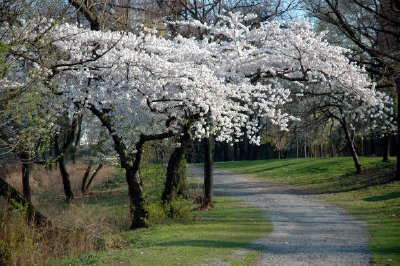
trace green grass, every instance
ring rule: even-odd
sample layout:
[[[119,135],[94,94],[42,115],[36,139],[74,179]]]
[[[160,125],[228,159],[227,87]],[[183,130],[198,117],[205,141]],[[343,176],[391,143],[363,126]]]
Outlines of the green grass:
[[[195,212],[193,221],[187,224],[181,224],[175,223],[151,226],[150,228],[133,231],[123,230],[114,233],[118,234],[125,246],[119,249],[110,249],[60,261],[54,261],[51,265],[112,265],[116,264],[125,265],[193,265],[223,261],[236,265],[246,265],[258,258],[260,246],[254,247],[249,246],[251,242],[264,236],[273,229],[271,224],[267,222],[261,210],[251,207],[241,200],[236,198],[216,197],[215,208],[209,211],[201,211]]]
[[[365,171],[363,175],[355,175],[354,165],[352,159],[348,157],[341,157],[337,158],[296,159],[274,160],[245,161],[222,163],[216,163],[216,167],[229,170],[237,173],[253,175],[259,177],[265,177],[271,180],[302,186],[317,192],[325,193],[332,192],[342,192],[348,190],[352,190],[369,186],[372,183],[380,183],[381,176],[369,176],[366,180],[364,176],[369,174],[373,169],[384,168],[382,176],[389,174],[392,169],[394,164],[391,162],[382,162],[381,158],[373,157],[361,157],[361,163]]]
[[[400,181],[390,181],[393,175],[394,167],[394,161],[386,163],[382,162],[381,158],[360,158],[365,171],[359,175],[354,174],[354,166],[351,158],[294,159],[258,161],[249,161],[222,163],[216,163],[217,168],[229,170],[237,173],[253,175],[270,181],[290,184],[298,186],[319,194],[324,198],[342,207],[368,223],[367,227],[371,237],[369,244],[373,257],[373,264],[378,265],[400,265]]]
[[[109,181],[96,188],[94,197],[90,197],[74,203],[67,210],[77,216],[94,216],[90,219],[101,219],[101,223],[112,225],[99,239],[99,250],[93,252],[61,259],[53,260],[50,265],[161,265],[189,265],[206,264],[218,262],[226,262],[232,265],[248,265],[260,256],[259,247],[250,244],[257,239],[267,236],[272,230],[272,226],[267,220],[264,213],[260,209],[254,208],[238,198],[215,197],[215,209],[207,211],[194,211],[190,220],[185,225],[174,220],[169,220],[161,224],[152,224],[149,228],[131,231],[127,229],[129,225],[127,192],[123,174],[119,172],[115,179]],[[154,204],[159,198],[166,169],[155,165],[149,165],[142,169],[141,175],[144,181],[149,201]],[[193,187],[199,187],[194,184],[189,184]]]

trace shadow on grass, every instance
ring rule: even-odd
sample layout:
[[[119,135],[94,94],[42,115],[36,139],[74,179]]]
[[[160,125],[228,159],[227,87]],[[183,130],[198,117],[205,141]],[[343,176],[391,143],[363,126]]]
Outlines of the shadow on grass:
[[[161,246],[188,246],[195,247],[218,248],[245,248],[254,250],[259,251],[264,251],[268,248],[267,247],[266,245],[256,243],[248,245],[248,242],[236,241],[231,241],[211,240],[202,239],[198,240],[184,240],[172,241],[158,244]]]
[[[265,167],[257,168],[253,170],[247,170],[246,168],[246,172],[249,174],[251,174],[263,172],[275,170],[288,167],[289,166],[305,163],[303,161],[299,161],[297,162],[293,162],[285,164],[282,161],[282,165],[275,166],[269,167]],[[267,166],[269,165],[264,165]]]
[[[261,252],[265,252],[273,254],[298,254],[311,253],[320,254],[322,249],[325,252],[342,254],[343,253],[357,253],[364,254],[366,251],[364,245],[355,245],[346,247],[346,249],[339,245],[335,245],[327,243],[323,245],[323,247],[321,250],[321,245],[291,245],[276,243],[270,243],[267,245],[259,243],[255,243],[245,246],[246,242],[234,241],[228,241],[206,240],[184,240],[180,241],[173,241],[165,243],[161,243],[160,246],[181,246],[222,248],[243,248],[243,247]],[[387,250],[386,252],[391,253],[391,250]]]
[[[393,199],[400,198],[400,192],[393,192],[384,195],[376,196],[369,197],[364,199],[364,201],[371,202],[375,202],[387,200]]]

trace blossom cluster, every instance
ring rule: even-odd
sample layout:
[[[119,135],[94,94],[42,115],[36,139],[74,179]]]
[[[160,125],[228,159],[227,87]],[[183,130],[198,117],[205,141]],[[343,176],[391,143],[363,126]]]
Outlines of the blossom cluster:
[[[389,100],[382,94],[375,91],[364,70],[351,62],[344,56],[345,50],[328,44],[321,35],[314,33],[309,23],[297,22],[285,27],[275,22],[265,22],[255,28],[245,24],[252,17],[229,13],[212,26],[198,22],[180,23],[182,27],[194,27],[204,31],[201,38],[177,36],[171,39],[164,38],[151,31],[144,31],[140,34],[111,31],[93,31],[70,24],[58,23],[44,19],[23,22],[17,27],[6,27],[1,29],[6,44],[19,43],[11,48],[10,58],[31,62],[28,75],[11,80],[7,78],[0,80],[1,84],[13,82],[20,84],[29,82],[33,75],[41,75],[44,84],[51,85],[53,93],[63,100],[62,106],[66,107],[78,104],[87,107],[94,106],[100,110],[104,110],[116,130],[112,133],[121,136],[127,147],[133,147],[141,134],[154,134],[168,130],[178,133],[185,123],[194,123],[194,136],[200,138],[213,134],[220,141],[237,141],[247,136],[252,143],[259,143],[258,131],[262,120],[267,119],[285,130],[290,121],[296,119],[284,111],[285,104],[291,101],[291,92],[295,86],[301,94],[320,84],[321,88],[317,93],[342,94],[352,103],[356,100],[363,106],[361,113],[367,113],[377,119],[383,118],[377,110],[388,109]],[[349,109],[354,110],[354,104],[348,104]]]

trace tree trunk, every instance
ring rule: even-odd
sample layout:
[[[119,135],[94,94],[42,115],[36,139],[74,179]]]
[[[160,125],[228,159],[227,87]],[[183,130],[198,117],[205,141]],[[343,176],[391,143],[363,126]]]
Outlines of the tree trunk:
[[[364,142],[364,138],[365,137],[361,136],[361,154],[359,155],[364,156],[365,155]]]
[[[81,192],[84,193],[85,193],[87,181],[89,177],[92,166],[92,162],[90,162],[88,166],[89,167],[87,167],[82,180],[81,188]]]
[[[376,153],[375,138],[374,140],[373,136],[370,141],[370,152],[373,157],[374,155],[375,157]]]
[[[212,144],[212,140],[210,136],[209,138],[205,138],[203,141],[204,159],[204,193],[203,208],[212,208],[213,206],[213,166],[212,149],[213,151]]]
[[[323,145],[324,144],[320,143],[319,148],[319,157],[322,158],[323,158]]]
[[[171,137],[174,135],[172,131],[170,131],[154,135],[140,135],[139,141],[136,144],[136,154],[134,155],[135,159],[131,158],[127,151],[127,148],[122,140],[122,137],[117,134],[106,113],[104,113],[94,106],[90,106],[89,109],[98,117],[101,122],[107,129],[113,141],[115,150],[119,157],[121,166],[126,170],[126,180],[128,185],[128,189],[130,202],[130,210],[132,221],[130,228],[135,229],[147,226],[148,213],[145,207],[145,196],[142,183],[139,174],[139,168],[143,151],[143,146],[147,140],[148,141],[160,140]]]
[[[60,172],[63,181],[64,191],[66,198],[67,203],[71,202],[73,195],[72,191],[68,172],[65,163],[66,152],[70,148],[74,141],[79,129],[79,118],[81,111],[77,110],[73,115],[71,122],[70,122],[67,114],[64,114],[63,128],[64,132],[62,135],[55,135],[54,141],[54,145],[55,153],[59,167]]]
[[[26,212],[28,222],[34,222],[37,226],[42,227],[46,226],[51,224],[49,220],[44,216],[40,212],[36,211],[31,202],[29,201],[15,189],[7,183],[4,179],[0,177],[0,196],[4,197],[10,205],[17,209],[21,208],[26,208]]]
[[[224,143],[223,146],[224,152],[225,158],[224,156],[224,161],[230,161],[231,155],[230,157],[230,153],[229,144],[228,143]]]
[[[145,196],[141,180],[139,175],[138,168],[132,167],[126,167],[126,180],[128,184],[128,188],[130,203],[130,211],[132,220],[131,224],[130,229],[134,229],[146,227],[148,226],[147,222],[148,214],[147,210],[145,208]]]
[[[102,169],[103,165],[104,164],[99,164],[97,168],[96,168],[85,188],[85,191],[89,190],[90,187],[93,181],[101,169]]]
[[[167,168],[166,179],[164,186],[164,190],[162,194],[162,201],[167,202],[177,196],[187,196],[187,188],[185,172],[185,166],[183,162],[185,153],[190,140],[190,134],[191,124],[185,125],[181,136],[179,139],[180,147],[175,148],[170,157]]]
[[[81,139],[82,131],[83,114],[81,113],[80,112],[78,119],[78,127],[75,139],[73,145],[72,144],[71,158],[74,165],[76,164],[76,160],[78,149],[79,144]]]
[[[397,137],[396,150],[397,152],[396,157],[397,161],[396,166],[396,173],[395,180],[400,181],[400,75],[395,82],[397,94],[397,102],[398,100],[397,107]],[[400,73],[398,74],[399,76],[400,74]]]
[[[240,143],[236,142],[234,144],[234,161],[238,161],[240,159],[239,154],[240,150],[239,152],[239,144]]]
[[[353,159],[357,174],[358,173],[360,173],[362,169],[361,166],[356,150],[354,143],[352,140],[351,136],[346,124],[346,121],[343,119],[344,120],[340,121],[345,134],[345,137],[350,149],[351,155]]]
[[[66,202],[69,203],[73,200],[73,194],[70,181],[69,174],[67,170],[65,162],[64,157],[62,154],[58,159],[58,163],[60,172],[62,177],[64,191],[66,198]]]
[[[389,135],[385,135],[383,139],[384,143],[383,144],[383,161],[385,162],[389,161],[390,145],[390,137]]]
[[[24,152],[20,154],[21,168],[22,175],[23,195],[25,199],[29,202],[31,202],[31,198],[30,179],[30,170],[31,166],[30,157],[28,153]]]

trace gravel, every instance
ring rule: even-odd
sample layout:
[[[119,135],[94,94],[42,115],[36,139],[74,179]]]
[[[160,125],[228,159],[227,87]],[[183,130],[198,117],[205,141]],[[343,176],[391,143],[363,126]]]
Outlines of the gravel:
[[[305,192],[290,187],[258,180],[249,176],[238,175],[219,170],[214,170],[214,187],[216,195],[241,197],[253,206],[263,209],[273,225],[273,232],[266,238],[258,240],[252,245],[261,250],[262,255],[260,260],[255,265],[351,265],[370,265],[370,255],[367,245],[369,236],[365,229],[365,223],[358,221],[342,209]],[[191,175],[202,179],[202,168],[189,165],[188,170]]]

